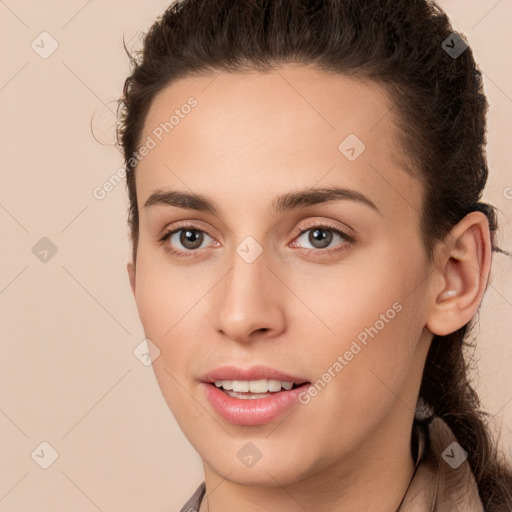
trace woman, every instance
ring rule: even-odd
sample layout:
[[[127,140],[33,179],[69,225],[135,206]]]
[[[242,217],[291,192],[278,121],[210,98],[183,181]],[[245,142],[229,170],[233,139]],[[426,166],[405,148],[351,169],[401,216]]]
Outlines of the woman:
[[[436,4],[422,0],[239,1],[187,0],[172,4],[146,35],[142,56],[134,58],[121,103],[119,135],[126,163],[133,259],[127,267],[139,314],[154,357],[153,366],[161,391],[182,430],[202,458],[205,480],[181,511],[219,512],[238,511],[504,511],[512,510],[512,472],[499,456],[478,408],[478,399],[470,384],[462,349],[488,282],[496,224],[494,208],[480,201],[488,172],[485,156],[486,100],[471,50]]]

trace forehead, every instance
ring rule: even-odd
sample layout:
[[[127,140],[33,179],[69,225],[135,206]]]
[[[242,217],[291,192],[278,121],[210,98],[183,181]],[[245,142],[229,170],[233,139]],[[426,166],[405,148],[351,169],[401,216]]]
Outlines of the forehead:
[[[298,186],[340,185],[366,191],[386,208],[393,210],[411,208],[418,213],[421,200],[420,185],[406,169],[398,136],[393,105],[384,88],[375,82],[359,80],[343,75],[328,73],[304,66],[285,65],[268,72],[229,73],[217,71],[213,74],[193,76],[178,80],[162,90],[153,100],[141,136],[142,143],[151,139],[155,145],[141,161],[137,170],[137,190],[141,202],[155,189],[170,185],[205,193],[209,190],[225,190],[226,194],[232,194],[233,189],[250,194],[251,190],[269,190],[269,198]]]

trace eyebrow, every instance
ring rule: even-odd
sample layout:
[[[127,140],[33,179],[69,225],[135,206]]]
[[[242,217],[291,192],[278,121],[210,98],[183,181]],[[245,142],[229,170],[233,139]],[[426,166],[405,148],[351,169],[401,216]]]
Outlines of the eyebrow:
[[[351,189],[335,187],[326,188],[308,189],[287,193],[276,198],[271,206],[271,211],[276,214],[281,213],[338,200],[350,200],[358,202],[367,206],[379,213],[381,213],[375,204],[365,195],[360,192]],[[164,205],[210,213],[220,216],[220,208],[215,202],[203,195],[189,192],[157,189],[149,197],[144,204],[144,208],[150,208],[155,206]]]

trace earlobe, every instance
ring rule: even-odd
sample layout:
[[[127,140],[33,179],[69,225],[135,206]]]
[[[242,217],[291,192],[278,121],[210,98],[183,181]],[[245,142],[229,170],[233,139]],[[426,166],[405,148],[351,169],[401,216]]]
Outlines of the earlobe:
[[[133,295],[135,296],[136,277],[135,266],[132,262],[128,262],[127,265],[127,270],[132,291]]]
[[[438,253],[436,265],[438,270],[442,277],[436,284],[437,288],[433,290],[433,299],[427,321],[427,327],[432,333],[443,336],[452,333],[470,321],[476,313],[484,294],[490,270],[491,254],[490,232],[487,218],[480,212],[472,212],[465,217],[454,227]]]

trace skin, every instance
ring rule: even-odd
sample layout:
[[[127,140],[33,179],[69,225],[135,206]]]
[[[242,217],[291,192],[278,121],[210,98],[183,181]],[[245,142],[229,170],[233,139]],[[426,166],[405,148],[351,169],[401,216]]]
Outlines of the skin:
[[[446,243],[439,244],[433,261],[427,260],[420,233],[421,184],[406,169],[398,150],[400,146],[388,96],[379,84],[359,81],[297,65],[286,65],[267,73],[226,73],[189,77],[170,84],[155,98],[147,115],[141,141],[192,95],[199,103],[139,164],[136,174],[140,229],[136,268],[131,261],[126,267],[145,334],[161,351],[152,364],[162,393],[182,430],[202,458],[208,495],[200,510],[215,512],[272,510],[286,512],[301,510],[395,512],[413,473],[410,434],[424,363],[433,333],[448,334],[472,319],[484,293],[490,262],[489,228],[484,215],[472,212],[455,227]],[[225,364],[247,367],[263,363],[315,383],[351,345],[353,340],[397,302],[403,309],[306,405],[298,405],[286,416],[263,426],[236,426],[219,417],[206,399],[198,379],[204,373]],[[377,209],[349,198],[275,214],[269,208],[276,196],[307,188],[345,187],[366,195]],[[166,205],[144,208],[147,199],[157,188],[203,194],[220,206],[219,215]],[[179,233],[162,244],[157,242],[164,234],[192,222],[205,233],[201,248],[192,250],[180,243]],[[327,221],[356,239],[352,243],[327,230],[334,237],[326,249],[309,234],[315,227]],[[367,146],[364,152],[351,163],[337,147],[352,132]],[[235,250],[248,235],[256,239],[264,252],[249,264]],[[241,463],[236,454],[250,440],[261,453],[261,459],[249,469]],[[184,259],[165,251],[165,245],[193,254]],[[324,252],[335,247],[344,249],[330,255]]]

